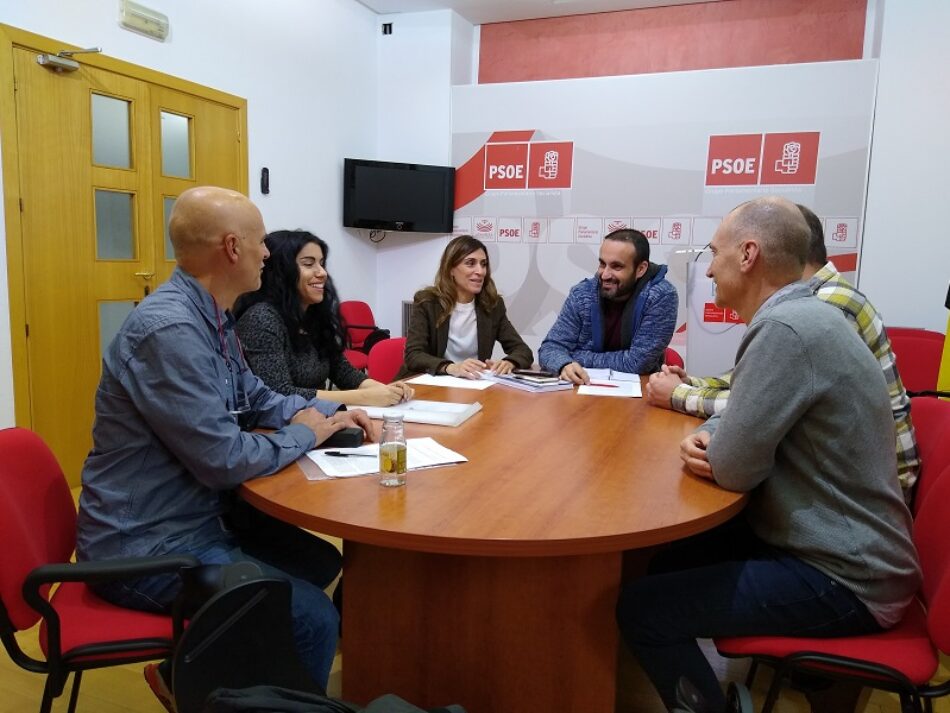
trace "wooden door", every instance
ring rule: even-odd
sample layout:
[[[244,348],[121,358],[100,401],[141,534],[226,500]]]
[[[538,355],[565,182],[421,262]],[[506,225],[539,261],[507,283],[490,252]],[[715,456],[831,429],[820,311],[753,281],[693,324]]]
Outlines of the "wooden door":
[[[30,424],[52,448],[71,483],[78,483],[82,463],[91,446],[95,391],[100,374],[102,354],[124,318],[140,300],[170,275],[175,265],[166,230],[168,214],[176,196],[193,185],[214,184],[246,191],[246,150],[242,145],[243,105],[229,105],[117,71],[83,63],[76,72],[56,73],[38,64],[36,49],[13,47],[13,69],[15,84],[23,295],[29,392],[15,396],[29,399]]]
[[[164,235],[164,244],[156,255],[156,277],[159,283],[165,281],[171,274],[175,265],[171,244],[167,236],[167,219],[175,199],[182,191],[195,185],[215,185],[244,191],[246,180],[245,160],[241,145],[243,116],[235,107],[165,87],[152,84],[150,88],[151,115],[159,121],[159,130],[151,132],[152,154],[159,159],[153,162],[155,220],[154,229]],[[163,153],[163,137],[172,134],[180,137],[186,133],[189,150],[189,172],[183,169],[183,160],[167,160],[167,155]],[[178,126],[178,131],[170,130],[171,126]]]

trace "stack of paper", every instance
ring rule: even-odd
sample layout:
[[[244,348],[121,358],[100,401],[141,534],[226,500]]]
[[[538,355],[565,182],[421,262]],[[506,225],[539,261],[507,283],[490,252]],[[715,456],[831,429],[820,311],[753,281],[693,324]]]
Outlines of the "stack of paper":
[[[482,379],[487,379],[503,385],[534,393],[541,393],[545,392],[565,390],[573,388],[573,383],[563,380],[557,380],[552,383],[537,383],[523,379],[511,374],[501,375],[486,372]]]
[[[449,426],[458,426],[483,408],[479,401],[470,404],[460,403],[428,401],[414,399],[407,402],[388,407],[362,406],[357,407],[366,411],[370,418],[381,419],[386,415],[401,414],[405,422],[410,422]]]
[[[343,478],[370,474],[379,472],[379,444],[374,443],[361,446],[357,448],[312,450],[307,453],[307,457],[317,465],[326,477]],[[407,440],[407,467],[409,471],[459,463],[468,461],[466,457],[439,444],[433,438],[416,438]],[[304,471],[308,480],[316,480],[320,478]],[[333,453],[339,455],[327,455]]]

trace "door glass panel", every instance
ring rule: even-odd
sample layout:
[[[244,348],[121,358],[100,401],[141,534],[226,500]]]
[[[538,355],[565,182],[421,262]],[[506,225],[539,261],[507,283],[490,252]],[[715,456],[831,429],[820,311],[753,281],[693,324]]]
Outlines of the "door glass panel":
[[[100,354],[104,355],[128,314],[133,310],[137,303],[133,301],[100,301],[99,308]]]
[[[191,178],[190,143],[189,139],[190,119],[184,116],[162,111],[161,116],[161,136],[162,174],[166,176],[185,178]]]
[[[131,168],[130,133],[130,113],[131,103],[128,101],[98,94],[92,94],[92,128],[93,162],[98,165],[122,168]]]
[[[171,212],[177,197],[171,197],[165,196],[163,200],[164,226],[165,252],[165,256],[166,260],[174,260],[175,258],[173,246],[171,242],[168,229]]]
[[[132,260],[135,254],[132,221],[132,203],[133,197],[131,193],[95,189],[96,236],[97,259],[112,260]]]

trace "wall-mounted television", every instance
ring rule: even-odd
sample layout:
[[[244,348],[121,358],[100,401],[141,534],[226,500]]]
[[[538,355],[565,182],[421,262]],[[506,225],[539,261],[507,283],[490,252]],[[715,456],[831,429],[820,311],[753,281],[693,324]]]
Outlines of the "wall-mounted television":
[[[450,166],[440,166],[400,163],[348,158],[344,159],[343,226],[383,230],[441,233],[451,233],[453,225],[455,168]]]

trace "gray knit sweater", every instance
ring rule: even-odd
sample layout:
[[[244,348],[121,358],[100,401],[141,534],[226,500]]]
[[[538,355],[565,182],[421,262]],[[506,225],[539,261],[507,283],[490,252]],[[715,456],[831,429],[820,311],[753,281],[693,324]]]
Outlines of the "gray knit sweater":
[[[795,283],[779,290],[757,311],[738,350],[729,406],[700,428],[713,434],[707,453],[716,482],[731,490],[752,492],[746,514],[755,533],[765,541],[788,552],[819,569],[854,592],[883,627],[897,623],[920,585],[920,570],[910,534],[912,518],[903,501],[897,477],[893,421],[886,383],[879,365],[839,310],[816,299],[804,283]]]
[[[276,307],[267,302],[259,302],[248,309],[237,322],[237,331],[241,340],[244,354],[253,372],[268,386],[279,393],[313,398],[318,390],[326,389],[328,379],[341,390],[356,389],[367,378],[365,374],[355,369],[342,354],[332,359],[321,355],[314,344],[308,342],[302,350],[294,351],[285,324]]]

